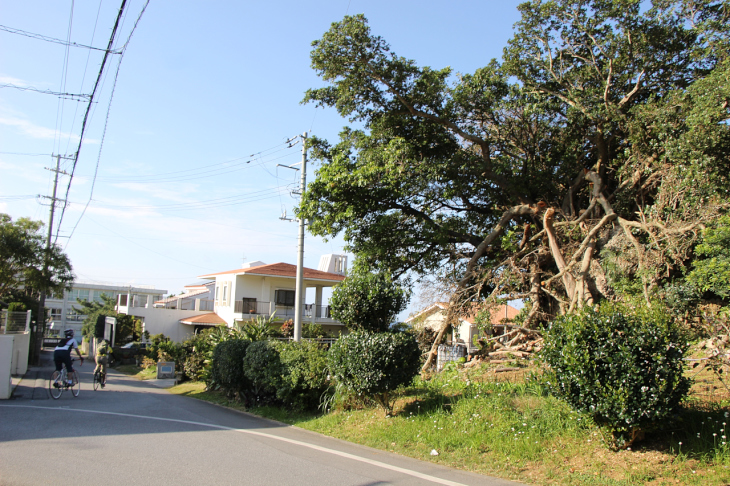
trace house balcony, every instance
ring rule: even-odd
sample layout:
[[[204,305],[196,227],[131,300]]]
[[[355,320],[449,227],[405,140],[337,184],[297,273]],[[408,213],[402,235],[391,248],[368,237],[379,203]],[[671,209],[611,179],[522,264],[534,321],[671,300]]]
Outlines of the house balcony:
[[[293,319],[296,315],[294,306],[279,305],[270,302],[260,301],[253,299],[245,299],[235,301],[234,308],[235,317],[245,319],[247,316],[253,319],[257,316],[268,317],[275,313],[275,317],[282,320]],[[313,304],[304,304],[302,314],[303,318],[312,322],[323,324],[339,324],[339,322],[333,319],[330,312],[330,306],[326,306]]]

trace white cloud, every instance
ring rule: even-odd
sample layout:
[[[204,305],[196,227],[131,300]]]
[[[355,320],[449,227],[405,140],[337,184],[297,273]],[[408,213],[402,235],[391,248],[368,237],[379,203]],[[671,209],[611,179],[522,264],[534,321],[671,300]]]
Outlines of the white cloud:
[[[155,198],[178,203],[187,203],[196,201],[189,195],[197,192],[198,184],[186,183],[175,183],[173,188],[167,189],[161,188],[159,184],[139,183],[116,183],[111,185],[117,188],[135,192],[150,196]]]
[[[28,83],[20,79],[8,76],[4,76],[0,75],[0,83],[5,84],[11,84],[11,85],[24,87],[28,86]]]
[[[25,134],[33,138],[42,139],[54,139],[56,135],[56,130],[36,125],[26,120],[15,118],[0,118],[0,124],[17,128],[18,129]],[[74,141],[78,141],[78,137],[76,136]]]

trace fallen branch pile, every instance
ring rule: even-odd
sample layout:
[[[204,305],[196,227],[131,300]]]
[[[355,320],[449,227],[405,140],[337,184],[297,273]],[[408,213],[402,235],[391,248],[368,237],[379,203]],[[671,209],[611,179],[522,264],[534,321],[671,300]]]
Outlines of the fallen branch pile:
[[[517,359],[529,359],[536,353],[542,349],[544,339],[539,331],[509,325],[501,326],[495,326],[495,328],[502,327],[506,332],[503,334],[479,341],[483,351],[480,356],[470,361],[474,365],[480,362],[500,363],[510,361]],[[507,328],[512,328],[508,332]]]

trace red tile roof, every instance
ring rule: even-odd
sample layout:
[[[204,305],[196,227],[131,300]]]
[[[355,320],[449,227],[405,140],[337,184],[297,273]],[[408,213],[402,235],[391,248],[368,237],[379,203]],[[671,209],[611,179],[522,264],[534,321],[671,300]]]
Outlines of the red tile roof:
[[[270,264],[232,270],[221,272],[202,275],[198,277],[208,279],[220,275],[243,275],[247,274],[252,275],[270,276],[292,278],[296,278],[296,265],[284,263]],[[325,272],[304,267],[303,270],[303,279],[319,280],[340,281],[345,280],[345,276],[337,274]]]
[[[178,321],[183,324],[194,325],[199,325],[216,326],[227,323],[215,313],[209,313],[205,314],[181,319]]]
[[[503,319],[505,319],[505,313],[508,320],[514,319],[520,311],[517,309],[509,305],[501,305],[490,310],[491,324],[500,324]],[[448,302],[438,302],[433,304],[417,314],[410,317],[404,321],[408,323],[415,320],[420,317],[429,315],[439,310],[444,311],[448,309]],[[462,316],[461,319],[474,325],[476,314],[472,314],[466,317]]]

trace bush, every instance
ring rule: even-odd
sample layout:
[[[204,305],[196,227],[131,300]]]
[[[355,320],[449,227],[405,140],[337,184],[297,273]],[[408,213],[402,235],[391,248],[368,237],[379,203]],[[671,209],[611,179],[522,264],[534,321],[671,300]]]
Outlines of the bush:
[[[284,368],[280,360],[279,350],[276,342],[265,340],[253,342],[248,348],[244,360],[244,373],[248,381],[250,388],[249,387],[250,398],[258,403],[270,403],[276,400],[277,395],[277,391],[282,385],[282,377],[284,373]]]
[[[394,282],[389,274],[384,272],[373,273],[364,267],[360,267],[356,264],[354,269],[349,273],[348,278],[336,286],[330,299],[330,307],[333,318],[341,322],[350,330],[361,330],[377,332],[385,332],[398,314],[406,308],[410,297],[410,292],[398,282]]]
[[[391,409],[391,393],[401,386],[410,383],[420,370],[420,351],[414,337],[409,333],[371,333],[363,331],[357,331],[341,338],[332,345],[328,355],[328,363],[331,373],[339,385],[352,394],[366,398],[372,398],[389,413]]]
[[[176,372],[184,372],[184,363],[187,353],[184,347],[171,341],[162,341],[157,346],[157,357],[159,361],[175,361],[175,368]]]
[[[644,432],[665,423],[674,414],[689,388],[689,380],[683,376],[682,356],[687,347],[674,321],[663,310],[633,309],[623,306],[606,304],[598,311],[587,309],[579,313],[558,318],[551,326],[546,336],[542,357],[550,369],[548,373],[553,391],[576,409],[591,415],[596,423],[612,433],[615,448],[624,448],[643,436]]]
[[[250,342],[246,340],[236,339],[220,342],[214,349],[208,385],[211,388],[221,388],[229,397],[241,400],[245,396],[244,391],[250,388],[250,384],[244,373],[244,358]]]
[[[307,341],[299,342],[276,343],[283,372],[277,393],[277,397],[285,406],[297,409],[316,409],[328,388],[327,373],[327,351],[315,342]]]

